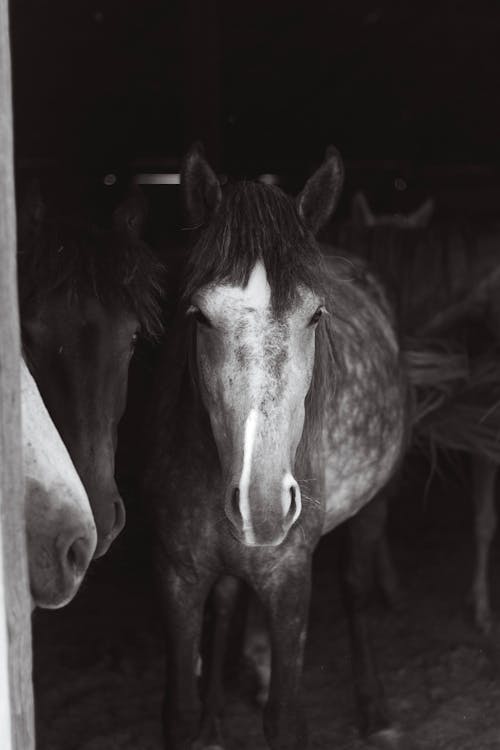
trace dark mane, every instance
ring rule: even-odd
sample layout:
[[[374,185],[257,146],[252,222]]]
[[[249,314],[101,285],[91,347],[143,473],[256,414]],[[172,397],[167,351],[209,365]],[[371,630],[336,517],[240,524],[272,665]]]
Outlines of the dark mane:
[[[67,219],[56,221],[43,221],[30,231],[21,231],[18,259],[19,292],[21,309],[32,303],[36,304],[62,288],[68,293],[68,299],[89,296],[95,297],[106,306],[121,305],[137,314],[144,334],[152,339],[158,337],[162,329],[160,304],[162,287],[163,268],[147,245],[130,233],[114,230],[103,230],[93,226]]]
[[[202,229],[188,263],[185,297],[189,298],[195,290],[208,283],[224,281],[245,286],[256,262],[260,260],[264,263],[271,291],[274,310],[278,313],[286,309],[293,301],[298,284],[302,284],[321,294],[324,290],[324,278],[321,254],[315,239],[301,222],[293,199],[277,188],[254,182],[239,182],[225,187],[221,204],[209,224]]]

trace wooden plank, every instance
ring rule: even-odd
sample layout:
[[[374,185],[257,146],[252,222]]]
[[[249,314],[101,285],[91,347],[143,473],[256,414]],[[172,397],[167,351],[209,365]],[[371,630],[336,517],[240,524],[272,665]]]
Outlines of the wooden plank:
[[[24,496],[21,447],[20,386],[20,344],[16,272],[16,229],[13,161],[13,140],[8,0],[0,0],[0,532],[0,749],[5,750],[33,750],[35,746],[34,733],[31,644],[31,610],[24,524]]]

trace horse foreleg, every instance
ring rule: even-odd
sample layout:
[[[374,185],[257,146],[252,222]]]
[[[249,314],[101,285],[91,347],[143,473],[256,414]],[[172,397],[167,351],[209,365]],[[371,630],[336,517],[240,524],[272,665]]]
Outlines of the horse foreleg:
[[[472,456],[473,497],[475,516],[475,538],[476,556],[472,592],[474,619],[477,626],[483,633],[487,633],[491,630],[492,620],[489,591],[488,570],[489,554],[496,527],[495,494],[496,465],[486,458],[481,456]]]
[[[203,656],[203,717],[199,740],[200,747],[221,748],[222,744],[219,723],[219,718],[223,707],[224,693],[224,667],[226,659],[230,628],[234,619],[234,611],[240,588],[240,582],[235,578],[228,576],[223,576],[215,585],[213,593],[213,610],[212,614],[213,626],[210,640]]]
[[[389,545],[387,517],[390,497],[394,496],[395,491],[399,491],[399,483],[395,484],[392,483],[381,491],[376,500],[379,504],[379,509],[380,536],[376,542],[374,551],[375,557],[374,563],[375,567],[377,583],[382,595],[385,605],[392,609],[397,609],[401,607],[403,600],[398,576],[395,569]]]
[[[165,750],[191,750],[194,741],[197,737],[200,725],[200,704],[198,693],[199,651],[205,601],[209,586],[187,580],[170,569],[161,572],[161,592],[164,615],[166,642],[166,689],[163,707],[163,719]]]
[[[395,569],[389,546],[386,526],[381,537],[377,543],[375,553],[375,560],[378,584],[382,593],[385,604],[392,609],[397,609],[401,607],[402,601],[402,596],[398,576]]]
[[[256,682],[255,701],[262,709],[268,701],[271,675],[271,647],[269,631],[262,606],[254,595],[248,603],[244,637],[244,656],[247,664],[251,667]]]
[[[348,617],[356,698],[360,715],[362,733],[381,746],[400,748],[407,747],[406,740],[392,726],[383,692],[370,642],[366,615],[370,592],[372,587],[371,568],[374,553],[384,528],[385,516],[384,501],[380,496],[373,500],[348,522],[345,530],[347,535],[347,545],[343,555],[342,586],[343,597]]]
[[[270,631],[272,655],[271,662],[271,676],[268,699],[264,711],[264,733],[270,748],[274,750],[307,750],[307,728],[299,697],[306,634],[310,592],[310,560],[296,568],[292,562],[290,566],[284,565],[279,573],[273,572],[270,578],[259,587],[259,594],[266,613]]]

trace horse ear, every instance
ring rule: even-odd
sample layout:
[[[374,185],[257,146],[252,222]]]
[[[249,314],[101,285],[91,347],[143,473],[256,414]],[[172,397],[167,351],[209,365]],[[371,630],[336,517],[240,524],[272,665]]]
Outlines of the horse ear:
[[[321,166],[309,179],[296,200],[299,215],[308,228],[315,234],[329,221],[335,210],[342,190],[344,179],[344,169],[342,159],[339,152],[331,145],[327,150],[325,160]]]
[[[428,198],[419,208],[408,216],[408,224],[414,228],[426,228],[429,224],[435,211],[435,203],[432,198]]]
[[[125,199],[114,211],[112,221],[113,227],[117,230],[126,232],[137,238],[141,235],[144,224],[147,217],[148,209],[147,201],[143,191],[137,186],[133,186]]]
[[[19,213],[19,224],[21,236],[28,231],[38,231],[46,215],[46,207],[42,197],[41,187],[38,179],[33,179],[29,185],[22,201]]]
[[[366,196],[362,191],[355,194],[352,200],[351,209],[351,220],[353,225],[358,228],[365,227],[370,227],[375,225],[376,219],[369,205]]]
[[[181,169],[181,187],[184,205],[188,220],[194,227],[202,225],[209,217],[215,213],[219,206],[222,198],[221,185],[216,175],[204,157],[204,150],[202,144],[197,141],[191,148],[185,157]]]

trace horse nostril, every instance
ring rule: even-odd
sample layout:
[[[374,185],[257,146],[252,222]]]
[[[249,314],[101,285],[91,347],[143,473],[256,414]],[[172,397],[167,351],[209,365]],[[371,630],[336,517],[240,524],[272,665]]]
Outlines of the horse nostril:
[[[297,508],[296,491],[295,486],[291,486],[289,491],[290,493],[290,504],[287,515],[287,519],[291,519],[295,516]]]
[[[237,486],[233,491],[231,501],[231,508],[234,515],[236,519],[241,519],[240,500],[240,491]]]
[[[84,573],[88,566],[91,556],[88,541],[83,537],[79,537],[73,541],[68,548],[66,554],[66,562],[69,569],[74,575],[81,575]]]
[[[114,516],[114,522],[113,527],[111,533],[114,539],[120,532],[123,528],[125,524],[126,517],[124,505],[121,500],[117,500],[113,502]]]

